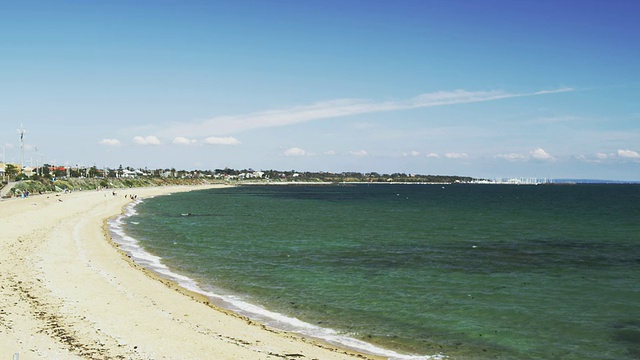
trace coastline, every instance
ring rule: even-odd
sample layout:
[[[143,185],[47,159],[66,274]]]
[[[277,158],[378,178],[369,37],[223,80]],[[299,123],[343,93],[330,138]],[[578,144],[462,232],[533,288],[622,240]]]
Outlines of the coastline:
[[[216,187],[221,185],[179,186],[117,190],[115,197],[110,191],[84,191],[67,194],[48,194],[0,201],[0,223],[2,230],[0,273],[0,301],[5,305],[0,311],[0,348],[5,356],[18,353],[23,359],[57,358],[79,359],[88,358],[165,359],[213,358],[220,359],[382,359],[376,356],[362,354],[299,335],[269,328],[257,322],[214,305],[204,295],[190,291],[136,264],[110,240],[106,226],[107,219],[119,215],[130,200],[125,195],[136,194],[141,198]]]

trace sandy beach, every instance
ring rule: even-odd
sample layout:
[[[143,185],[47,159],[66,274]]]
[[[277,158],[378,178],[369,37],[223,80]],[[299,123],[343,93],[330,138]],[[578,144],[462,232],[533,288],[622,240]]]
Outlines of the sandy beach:
[[[17,352],[20,360],[33,359],[365,359],[377,358],[336,348],[315,340],[272,329],[209,304],[205,298],[178,288],[175,284],[158,278],[130,261],[111,243],[105,229],[105,220],[120,213],[129,200],[124,195],[135,194],[142,198],[182,191],[200,189],[205,187],[177,186],[118,190],[114,197],[111,190],[38,195],[22,199],[4,199],[0,202],[0,358],[10,359]]]

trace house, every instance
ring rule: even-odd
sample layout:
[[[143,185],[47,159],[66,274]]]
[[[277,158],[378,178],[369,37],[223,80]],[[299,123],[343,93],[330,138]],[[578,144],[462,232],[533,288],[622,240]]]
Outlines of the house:
[[[166,178],[173,177],[174,175],[172,171],[168,170],[160,170],[160,175],[161,177]]]
[[[51,173],[58,172],[67,172],[67,169],[63,166],[51,166],[50,165],[49,170]]]
[[[124,169],[122,172],[121,177],[124,178],[137,178],[138,176],[145,175],[144,172],[143,172],[139,170],[133,170]]]
[[[263,178],[264,174],[264,172],[258,171],[252,171],[254,172],[249,172],[241,173],[238,177],[241,179],[252,179]]]
[[[29,177],[33,176],[37,169],[34,167],[26,166],[22,169],[22,173]]]

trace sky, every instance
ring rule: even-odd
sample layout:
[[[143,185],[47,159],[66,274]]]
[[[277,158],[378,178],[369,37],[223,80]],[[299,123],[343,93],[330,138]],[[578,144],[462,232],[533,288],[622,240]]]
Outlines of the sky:
[[[8,1],[0,0],[0,142],[5,162],[21,163],[19,128],[24,130],[24,166],[46,163],[71,166],[197,169],[235,169],[395,173],[470,176],[480,178],[528,177],[640,181],[640,1],[543,0],[402,0],[144,1]]]

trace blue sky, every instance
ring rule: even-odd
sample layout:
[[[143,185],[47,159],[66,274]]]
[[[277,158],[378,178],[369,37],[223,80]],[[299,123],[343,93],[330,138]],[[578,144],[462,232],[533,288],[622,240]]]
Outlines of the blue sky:
[[[7,162],[20,162],[18,127],[25,126],[25,165],[40,163],[191,169],[244,168],[308,171],[404,173],[464,175],[479,177],[535,177],[640,180],[640,4],[636,1],[454,1],[434,0],[364,1],[78,1],[0,2],[0,142]]]

